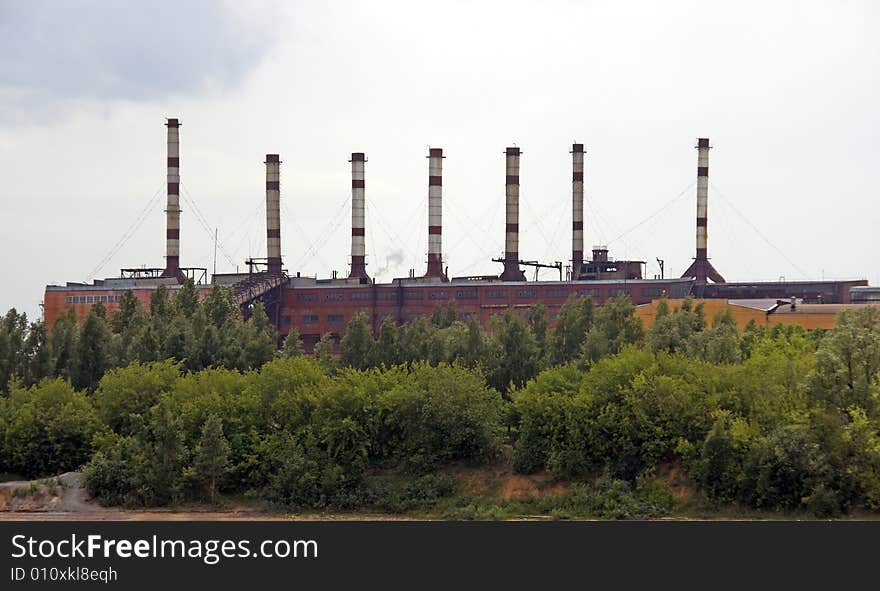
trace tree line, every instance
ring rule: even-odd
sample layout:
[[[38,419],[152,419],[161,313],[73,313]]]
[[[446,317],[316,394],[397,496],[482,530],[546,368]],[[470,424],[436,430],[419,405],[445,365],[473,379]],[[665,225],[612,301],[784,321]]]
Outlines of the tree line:
[[[28,322],[26,314],[11,309],[0,320],[0,392],[8,392],[11,381],[28,386],[36,384],[45,378],[58,377],[70,381],[76,389],[94,391],[105,372],[137,361],[143,363],[167,359],[179,360],[184,370],[195,371],[209,367],[227,367],[243,371],[260,366],[276,354],[277,333],[269,322],[262,304],[256,304],[247,322],[242,320],[230,288],[216,285],[203,300],[192,280],[188,280],[172,297],[165,286],[159,286],[152,295],[147,309],[130,290],[120,296],[118,309],[110,314],[102,302],[94,304],[83,322],[78,323],[72,308],[58,318],[49,331],[42,321]]]
[[[707,320],[702,307],[689,300],[674,310],[662,301],[653,325],[645,331],[627,299],[615,299],[597,308],[589,298],[571,297],[550,328],[542,306],[501,314],[483,331],[474,319],[459,321],[453,305],[438,307],[432,316],[400,326],[386,319],[374,338],[364,315],[351,320],[334,356],[328,335],[308,357],[294,332],[276,352],[274,333],[258,309],[248,322],[241,321],[220,288],[186,311],[182,293],[167,302],[168,323],[156,322],[157,306],[145,311],[132,302],[107,319],[93,309],[75,335],[66,364],[58,362],[55,330],[44,338],[47,373],[23,373],[38,357],[22,344],[23,360],[8,373],[7,395],[0,399],[0,470],[33,477],[81,468],[89,491],[111,505],[148,506],[242,494],[282,506],[404,509],[429,506],[456,494],[448,466],[509,463],[520,473],[540,472],[574,485],[540,511],[617,516],[662,514],[674,505],[659,472],[665,465],[679,468],[709,508],[807,512],[822,516],[880,509],[880,313],[874,306],[841,313],[836,329],[825,333],[789,326],[762,327],[752,323],[740,332],[728,312]],[[101,341],[102,373],[87,364],[86,343]],[[160,348],[143,350],[144,333],[161,331]],[[104,339],[93,339],[85,330],[90,321],[103,327]],[[32,331],[24,331],[16,342],[29,342]]]

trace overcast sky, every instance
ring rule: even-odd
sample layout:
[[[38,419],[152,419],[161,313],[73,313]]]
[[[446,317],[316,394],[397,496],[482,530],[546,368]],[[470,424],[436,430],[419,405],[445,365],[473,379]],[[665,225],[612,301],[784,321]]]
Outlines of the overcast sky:
[[[235,270],[248,256],[265,257],[264,154],[279,152],[282,160],[282,255],[289,271],[325,277],[334,269],[347,274],[350,240],[350,152],[366,152],[368,273],[383,281],[425,269],[427,242],[427,150],[444,147],[443,249],[450,276],[498,273],[504,238],[504,147],[521,146],[520,255],[526,259],[569,261],[571,248],[570,144],[581,141],[586,147],[585,245],[608,244],[613,257],[648,260],[647,276],[659,273],[655,258],[665,259],[667,276],[683,273],[695,253],[696,137],[710,137],[709,256],[727,280],[866,278],[880,284],[880,197],[875,180],[880,163],[880,3],[869,1],[779,2],[377,2],[129,2],[0,0],[0,247],[5,254],[0,310],[14,306],[38,317],[44,286],[117,275],[121,267],[164,266],[165,117],[181,119],[181,265],[213,267],[213,228],[219,229],[218,271]]]

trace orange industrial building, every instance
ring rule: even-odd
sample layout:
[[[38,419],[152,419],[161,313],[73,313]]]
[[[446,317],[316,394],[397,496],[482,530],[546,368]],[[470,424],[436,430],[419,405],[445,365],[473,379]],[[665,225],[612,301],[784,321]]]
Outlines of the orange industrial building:
[[[702,304],[707,323],[711,325],[712,320],[718,313],[728,310],[736,321],[739,329],[743,330],[750,321],[754,321],[758,326],[772,326],[776,324],[801,326],[806,329],[819,329],[826,330],[833,329],[836,325],[838,313],[844,310],[858,309],[867,305],[880,305],[880,301],[875,304],[816,304],[767,299],[755,300],[694,299],[694,305]],[[636,307],[636,315],[640,318],[647,329],[653,324],[659,304],[661,300],[657,299],[648,304],[644,304]],[[681,299],[667,300],[670,310],[678,309],[685,300]]]

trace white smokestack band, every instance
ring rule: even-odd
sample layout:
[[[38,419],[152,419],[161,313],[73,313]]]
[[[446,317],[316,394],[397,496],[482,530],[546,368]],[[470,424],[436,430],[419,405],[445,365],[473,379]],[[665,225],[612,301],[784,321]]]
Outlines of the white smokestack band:
[[[572,236],[572,279],[578,279],[580,274],[583,263],[584,244],[583,223],[584,193],[584,151],[583,144],[574,143],[572,147]]]
[[[426,276],[446,279],[443,269],[442,256],[442,170],[443,150],[438,148],[430,148],[429,153],[429,190],[428,205],[429,209],[428,216],[428,262]]]
[[[351,153],[352,189],[352,225],[351,248],[351,269],[349,278],[368,278],[365,267],[365,153]]]
[[[280,230],[280,159],[278,154],[267,154],[265,162],[266,168],[266,207],[267,229],[267,250],[268,272],[274,274],[280,274],[282,270],[281,257]]]

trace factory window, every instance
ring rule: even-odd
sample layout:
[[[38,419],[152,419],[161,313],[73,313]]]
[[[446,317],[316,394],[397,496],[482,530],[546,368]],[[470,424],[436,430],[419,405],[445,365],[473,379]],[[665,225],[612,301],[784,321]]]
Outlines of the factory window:
[[[655,287],[650,287],[646,288],[642,288],[641,291],[642,296],[651,297],[658,297],[663,295],[665,291],[664,289]]]
[[[461,289],[456,292],[456,299],[476,299],[477,293],[475,289]]]
[[[344,320],[344,316],[340,314],[332,314],[327,316],[327,321],[332,324],[341,324]]]
[[[424,299],[424,294],[420,291],[413,290],[409,290],[404,292],[405,300],[420,300]]]
[[[324,294],[324,301],[343,301],[343,294],[335,292],[329,292]]]
[[[368,300],[372,297],[371,296],[370,292],[356,292],[351,294],[351,300]]]
[[[308,302],[317,301],[317,294],[313,293],[301,293],[297,295],[297,300],[303,302]]]
[[[577,291],[578,295],[586,297],[587,296],[598,296],[599,292],[598,288],[584,288]]]
[[[396,292],[390,291],[381,291],[376,294],[378,300],[396,300],[397,296]]]
[[[631,290],[628,288],[611,288],[609,291],[609,297],[614,297],[622,295],[629,296]]]
[[[467,313],[460,313],[458,317],[459,320],[465,322],[475,317],[475,313],[469,312],[465,312]]]
[[[517,291],[517,297],[522,298],[535,298],[538,292],[534,289],[521,289]]]
[[[282,315],[281,320],[282,324],[290,324],[291,322],[291,316],[289,315]]]
[[[301,318],[303,324],[306,325],[316,324],[318,321],[318,316],[316,315],[303,315]]]
[[[561,289],[557,288],[555,289],[545,289],[544,292],[545,297],[564,298],[568,296],[570,292],[566,289]]]
[[[449,292],[445,291],[433,291],[429,293],[429,300],[444,300],[449,299]]]
[[[487,294],[489,298],[506,298],[507,294],[506,290],[502,289],[498,289],[494,290],[489,290]]]

